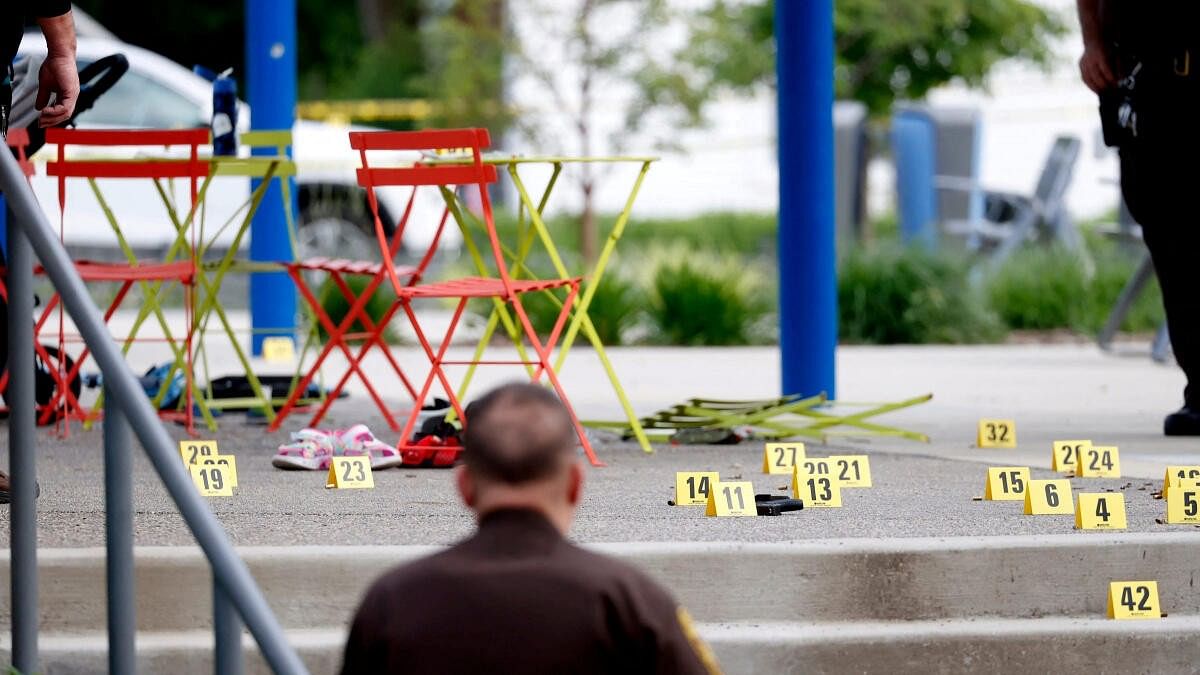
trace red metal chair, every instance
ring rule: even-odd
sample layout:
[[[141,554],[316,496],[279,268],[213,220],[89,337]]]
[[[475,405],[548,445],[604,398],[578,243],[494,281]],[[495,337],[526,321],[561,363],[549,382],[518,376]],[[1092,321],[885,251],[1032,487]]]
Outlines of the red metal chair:
[[[417,338],[430,361],[431,369],[416,397],[397,446],[402,451],[426,451],[428,447],[415,445],[412,432],[435,379],[442,386],[456,416],[465,425],[470,423],[444,371],[444,365],[510,365],[535,366],[532,379],[536,383],[545,374],[569,412],[581,444],[593,464],[601,465],[551,364],[551,355],[579,290],[580,278],[545,280],[516,280],[510,276],[496,230],[487,186],[496,181],[496,167],[482,163],[481,151],[491,144],[486,129],[455,129],[405,132],[353,132],[349,134],[352,148],[359,150],[362,166],[357,172],[358,182],[367,190],[368,202],[375,216],[376,232],[384,268],[397,296],[396,303],[407,315]],[[477,189],[498,277],[470,277],[432,283],[413,283],[393,262],[394,253],[379,219],[379,207],[375,190],[384,186],[434,187],[440,190],[462,188]],[[494,298],[511,306],[518,319],[525,338],[536,355],[536,360],[448,360],[446,354],[468,301],[473,298]],[[563,288],[567,291],[561,311],[550,333],[544,341],[537,335],[522,304],[521,294]],[[372,168],[368,155],[371,151],[415,151],[436,152],[445,150],[469,150],[471,160],[463,164],[441,162],[400,167]],[[411,303],[418,299],[455,299],[457,303],[448,329],[436,351],[427,338]],[[394,237],[402,236],[403,220]]]
[[[122,338],[126,352],[135,340],[151,339],[137,336],[137,329],[148,316],[155,316],[166,337],[155,339],[167,343],[175,355],[175,369],[181,370],[186,384],[180,411],[164,413],[182,419],[190,431],[194,422],[193,404],[195,389],[192,364],[194,282],[197,268],[194,222],[210,176],[210,163],[198,157],[199,146],[208,144],[209,130],[200,128],[184,130],[94,130],[48,129],[45,141],[58,147],[56,160],[47,163],[47,174],[58,178],[58,196],[60,212],[60,232],[69,221],[66,205],[68,179],[87,179],[114,232],[114,238],[127,260],[121,263],[78,260],[75,266],[85,282],[115,282],[119,288],[104,314],[106,322],[116,312],[136,284],[142,291],[142,310],[133,330]],[[138,179],[155,181],[161,192],[164,180],[179,179],[188,180],[190,200],[186,217],[179,217],[163,191],[164,227],[175,227],[178,236],[164,260],[149,262],[139,260],[123,234],[116,216],[97,186],[96,179]],[[56,359],[38,345],[38,354],[51,368],[57,387],[55,398],[43,415],[50,415],[60,403],[65,405],[68,418],[91,421],[100,415],[99,403],[90,411],[84,408],[66,384],[79,377],[79,372],[89,353],[86,347],[69,369],[64,359]],[[184,147],[188,152],[185,159],[67,159],[67,146],[164,148]],[[181,284],[184,294],[185,325],[177,337],[169,330],[159,301],[166,284]],[[57,340],[60,354],[65,354],[66,343],[79,341],[66,333],[58,295],[49,300],[34,328],[39,333],[47,329],[51,315],[58,314]]]

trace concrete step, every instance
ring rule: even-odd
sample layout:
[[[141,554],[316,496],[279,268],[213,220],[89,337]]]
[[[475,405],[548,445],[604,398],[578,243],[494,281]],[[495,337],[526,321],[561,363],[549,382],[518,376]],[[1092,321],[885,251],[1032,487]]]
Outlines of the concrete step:
[[[1141,672],[1193,672],[1200,659],[1200,616],[1174,616],[1155,621],[1117,622],[1101,618],[1000,619],[925,621],[804,623],[792,622],[747,622],[697,625],[698,630],[713,648],[727,673],[886,673]],[[177,675],[212,673],[212,634],[206,631],[146,632],[138,635],[139,672]],[[40,641],[42,672],[50,675],[102,672],[107,656],[107,637],[101,632],[43,634]],[[336,672],[341,660],[345,636],[343,628],[288,630],[289,638],[313,674]],[[248,675],[269,673],[250,637],[243,640]],[[11,649],[7,635],[0,637],[0,661],[7,660]]]
[[[1158,534],[1087,534],[1028,537],[856,540],[775,544],[698,543],[634,543],[601,545],[594,547],[639,566],[664,582],[700,622],[784,621],[911,621],[965,618],[1094,617],[1104,614],[1108,584],[1112,580],[1157,579],[1164,612],[1200,616],[1200,590],[1195,589],[1196,560],[1200,558],[1200,534],[1178,532]],[[253,547],[239,549],[284,627],[299,629],[345,624],[368,583],[387,568],[435,550],[429,547]],[[211,622],[211,576],[198,548],[152,547],[136,550],[137,618],[140,631],[181,631],[207,629]],[[40,553],[40,605],[43,629],[50,632],[85,632],[105,625],[105,563],[101,549],[43,549]],[[8,551],[0,552],[0,632],[9,627]]]

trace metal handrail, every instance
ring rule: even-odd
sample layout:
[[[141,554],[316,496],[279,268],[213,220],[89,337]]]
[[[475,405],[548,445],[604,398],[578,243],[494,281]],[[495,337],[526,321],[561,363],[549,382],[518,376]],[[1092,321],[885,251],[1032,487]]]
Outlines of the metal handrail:
[[[214,626],[217,672],[240,673],[242,664],[239,616],[255,639],[265,659],[275,673],[291,675],[307,672],[246,566],[186,472],[168,434],[109,333],[63,245],[55,235],[14,157],[0,150],[0,190],[5,194],[12,217],[8,219],[9,369],[11,507],[12,666],[22,673],[38,671],[37,634],[36,482],[33,339],[33,252],[37,256],[103,374],[106,405],[104,425],[110,672],[135,673],[131,480],[128,431],[134,432],[210,564],[214,581]]]

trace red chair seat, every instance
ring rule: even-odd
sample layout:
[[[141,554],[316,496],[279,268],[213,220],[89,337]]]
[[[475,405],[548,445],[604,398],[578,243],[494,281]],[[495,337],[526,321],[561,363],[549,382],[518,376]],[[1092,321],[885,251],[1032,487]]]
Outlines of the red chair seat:
[[[399,297],[404,298],[453,298],[476,297],[505,297],[507,293],[503,280],[497,278],[468,277],[402,288]],[[573,285],[579,283],[579,278],[572,279],[526,280],[511,280],[508,285],[514,293],[536,292]]]

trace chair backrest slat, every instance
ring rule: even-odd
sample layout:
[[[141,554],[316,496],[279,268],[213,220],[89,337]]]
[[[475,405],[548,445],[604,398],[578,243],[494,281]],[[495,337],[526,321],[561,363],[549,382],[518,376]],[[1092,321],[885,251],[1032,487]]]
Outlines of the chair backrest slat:
[[[364,187],[397,186],[452,185],[464,185],[496,182],[497,178],[495,167],[491,165],[438,165],[407,168],[361,168],[357,170],[358,183]]]
[[[490,146],[490,137],[486,129],[471,129],[460,129],[430,130],[405,132],[349,132],[351,147],[356,150],[430,150],[467,148],[482,149]]]
[[[108,161],[76,160],[47,162],[46,175],[64,177],[107,178],[190,178],[203,179],[208,175],[209,167],[207,162],[183,160],[178,161],[164,160],[130,161],[112,160]]]
[[[168,130],[150,129],[124,129],[112,130],[51,128],[46,130],[46,143],[53,144],[99,146],[144,146],[204,145],[209,142],[210,131],[204,128]]]

